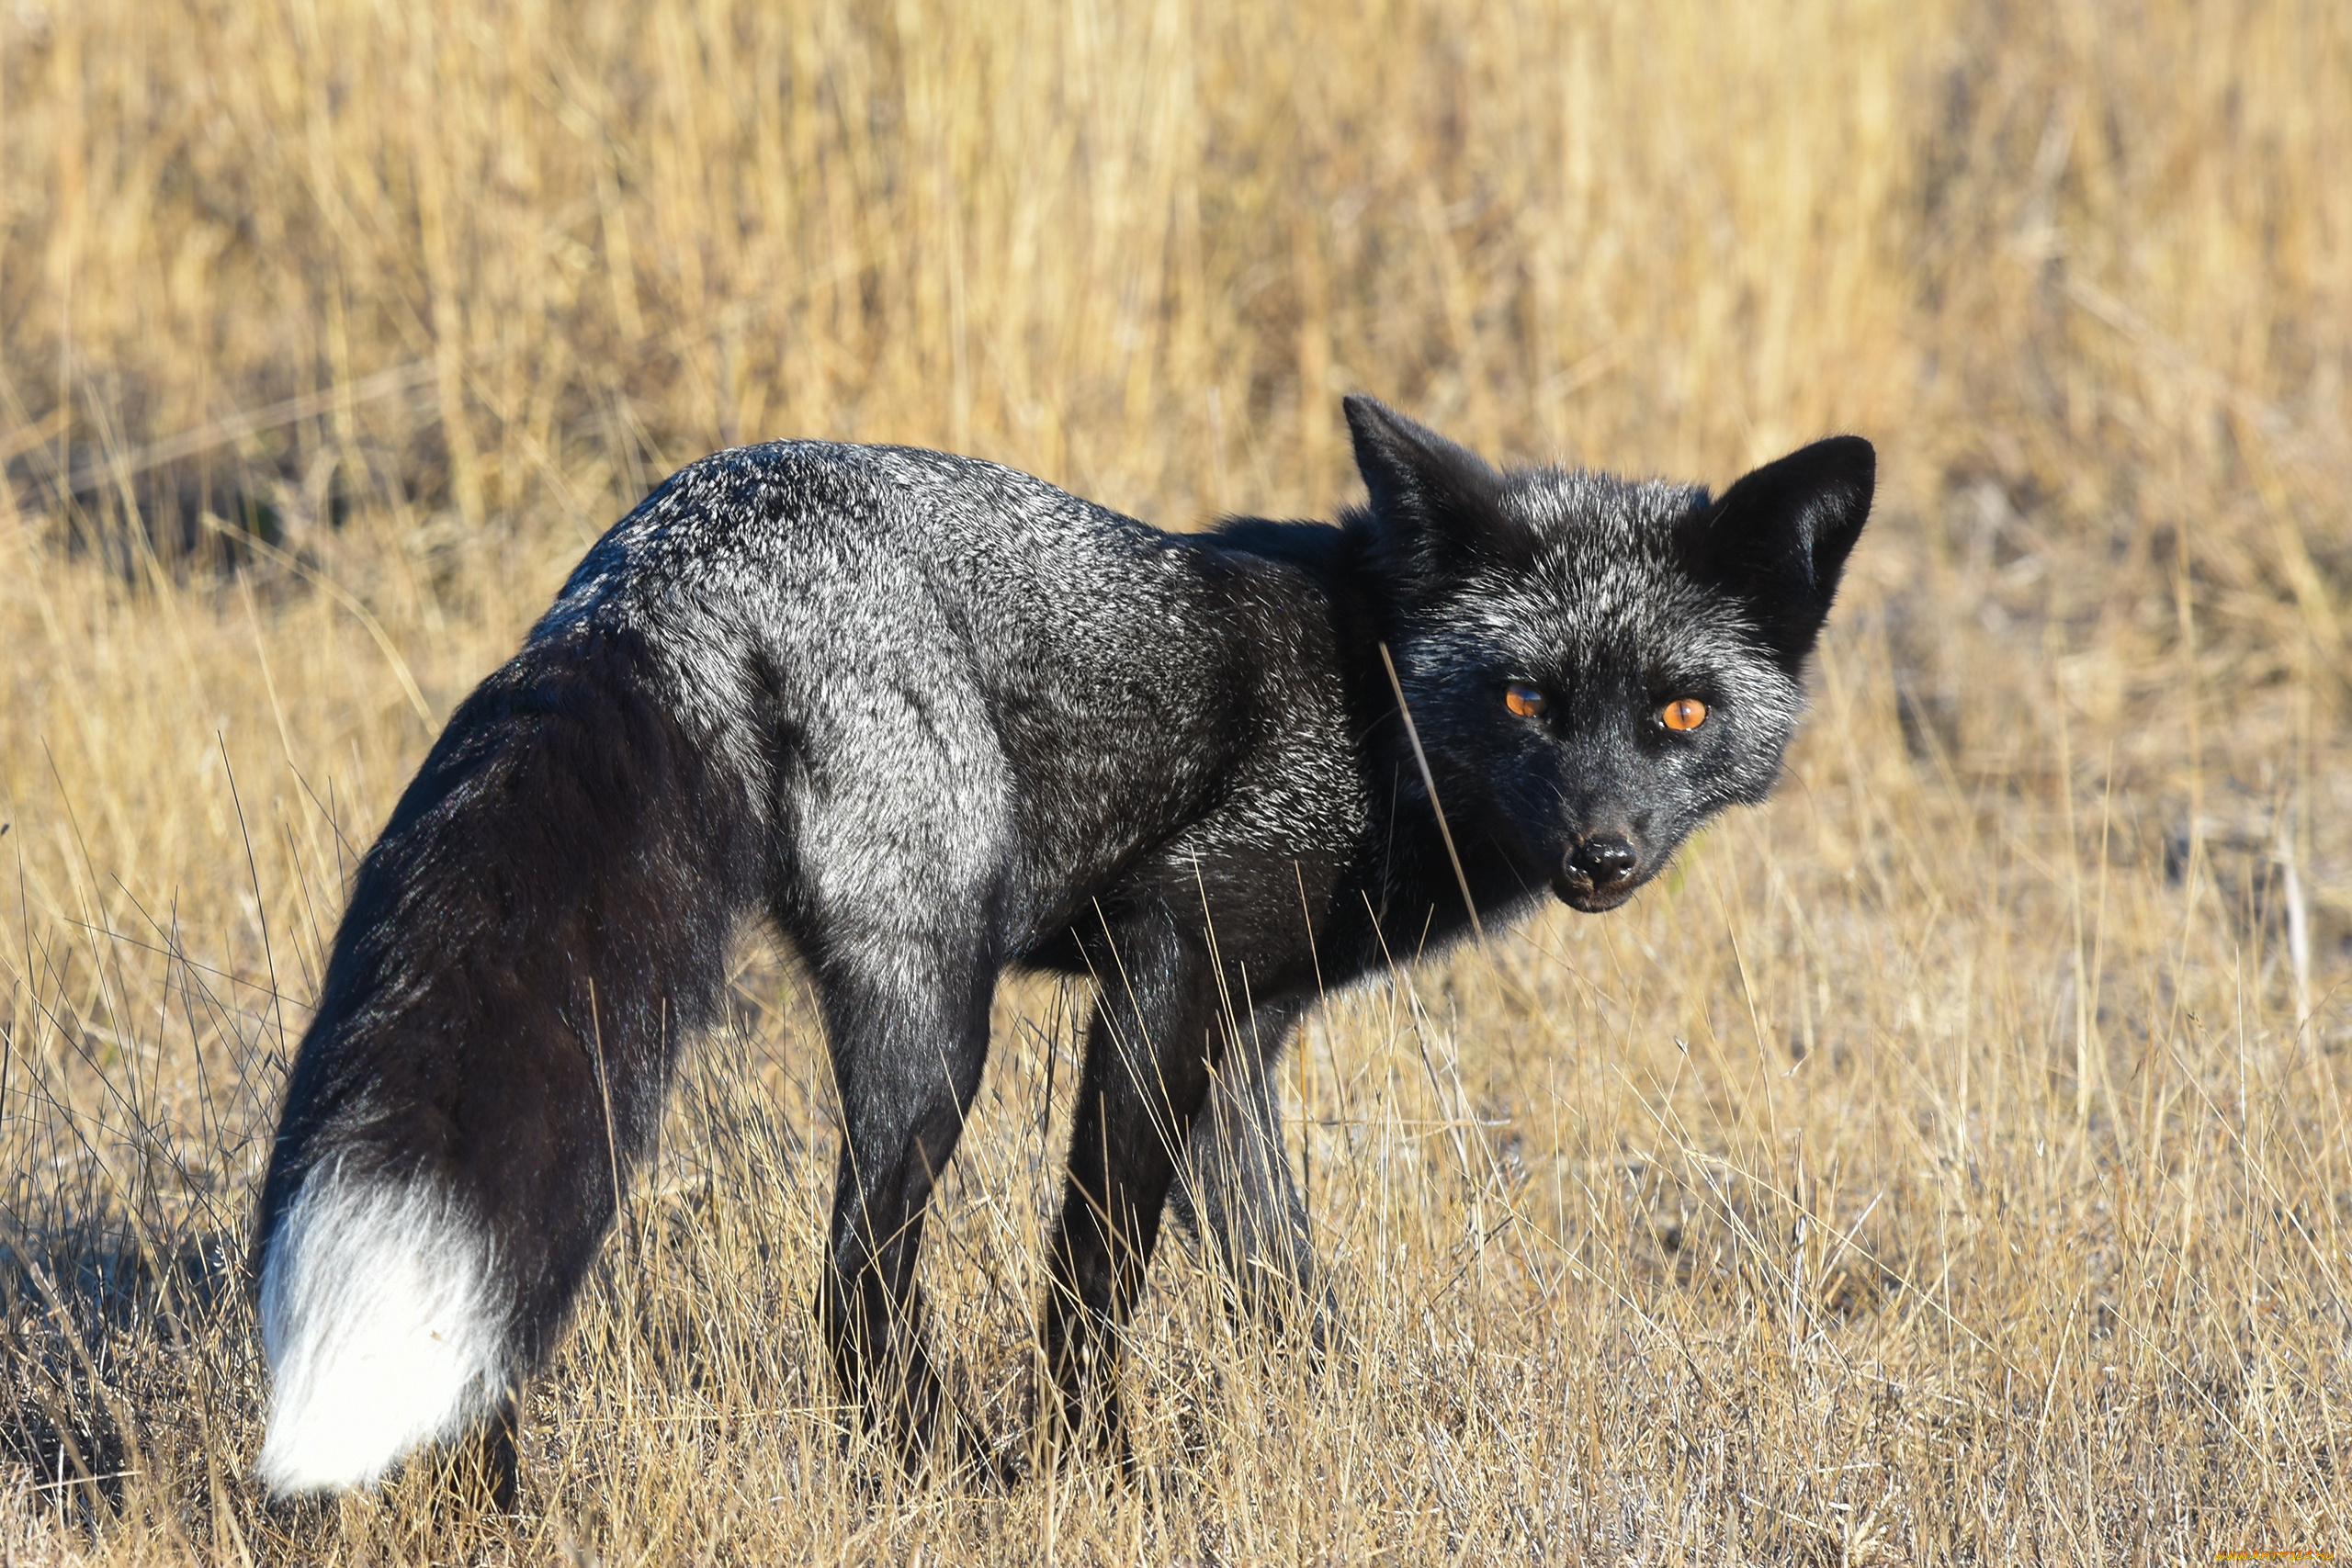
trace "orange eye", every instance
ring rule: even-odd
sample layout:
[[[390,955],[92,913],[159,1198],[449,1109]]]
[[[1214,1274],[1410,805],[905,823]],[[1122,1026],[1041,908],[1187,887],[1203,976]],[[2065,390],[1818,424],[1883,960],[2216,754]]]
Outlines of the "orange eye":
[[[1686,697],[1668,702],[1660,711],[1661,721],[1670,729],[1683,731],[1694,730],[1705,720],[1709,710],[1704,703],[1695,698]]]
[[[1548,699],[1539,689],[1522,682],[1513,682],[1506,687],[1506,705],[1511,713],[1521,717],[1532,717],[1542,715],[1548,706]]]

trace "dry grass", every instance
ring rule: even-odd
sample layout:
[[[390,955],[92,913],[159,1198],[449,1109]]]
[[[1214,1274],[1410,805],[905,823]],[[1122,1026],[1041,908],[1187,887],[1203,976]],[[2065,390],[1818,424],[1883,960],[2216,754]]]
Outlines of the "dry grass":
[[[2352,1550],[2352,738],[2349,734],[2352,19],[2338,7],[2248,0],[1680,7],[1441,4],[834,6],[8,0],[0,26],[0,1556],[14,1561],[1424,1561],[2201,1562],[2233,1550]],[[249,1482],[261,1371],[236,1269],[269,1116],[352,863],[455,699],[507,652],[581,547],[667,468],[723,442],[798,433],[944,445],[1001,458],[1157,520],[1325,512],[1351,493],[1337,394],[1372,389],[1490,450],[1715,479],[1831,427],[1882,443],[1883,501],[1816,672],[1816,713],[1778,804],[1709,832],[1673,879],[1605,920],[1561,915],[1329,1008],[1290,1061],[1314,1206],[1355,1342],[1318,1371],[1225,1319],[1215,1278],[1178,1247],[1162,1255],[1131,1371],[1145,1479],[1124,1493],[1082,1472],[997,1499],[902,1487],[868,1454],[836,1451],[808,1317],[831,1137],[819,1042],[788,965],[747,951],[737,1028],[702,1055],[566,1353],[537,1394],[522,1523],[452,1520],[414,1483],[308,1514],[267,1511]],[[1017,1432],[1072,996],[1019,984],[926,1267],[956,1375],[995,1430]]]

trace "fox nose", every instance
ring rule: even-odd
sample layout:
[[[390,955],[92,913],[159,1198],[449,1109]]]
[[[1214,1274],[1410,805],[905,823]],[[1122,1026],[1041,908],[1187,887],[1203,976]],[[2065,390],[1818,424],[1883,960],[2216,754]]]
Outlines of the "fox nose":
[[[1607,890],[1629,878],[1637,865],[1638,852],[1629,841],[1617,837],[1598,836],[1580,841],[1569,854],[1570,870],[1587,881],[1596,892]]]

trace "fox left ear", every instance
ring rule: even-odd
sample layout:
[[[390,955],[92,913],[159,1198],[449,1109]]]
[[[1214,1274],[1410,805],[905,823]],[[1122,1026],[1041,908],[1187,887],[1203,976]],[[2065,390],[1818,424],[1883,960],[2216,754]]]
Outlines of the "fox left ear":
[[[1484,559],[1515,560],[1524,554],[1528,540],[1505,516],[1498,501],[1504,482],[1496,470],[1476,454],[1366,396],[1354,394],[1342,400],[1358,464],[1382,539],[1412,574],[1439,581]]]
[[[1825,439],[1750,472],[1691,519],[1685,537],[1700,571],[1742,598],[1785,669],[1794,672],[1813,648],[1838,585],[1845,562],[1867,519],[1874,492],[1875,452],[1869,441],[1852,435]]]

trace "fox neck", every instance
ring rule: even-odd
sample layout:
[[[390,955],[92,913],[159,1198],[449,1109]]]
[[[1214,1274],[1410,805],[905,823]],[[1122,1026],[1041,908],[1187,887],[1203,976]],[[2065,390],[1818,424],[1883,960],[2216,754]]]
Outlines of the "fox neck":
[[[1546,891],[1542,879],[1530,879],[1485,831],[1478,800],[1433,794],[1431,772],[1400,702],[1388,647],[1404,617],[1390,581],[1369,552],[1367,536],[1353,526],[1329,530],[1333,550],[1323,565],[1333,616],[1333,633],[1363,775],[1371,785],[1369,812],[1348,865],[1333,890],[1322,936],[1325,962],[1354,976],[1435,953],[1490,924],[1499,927],[1537,901]]]

